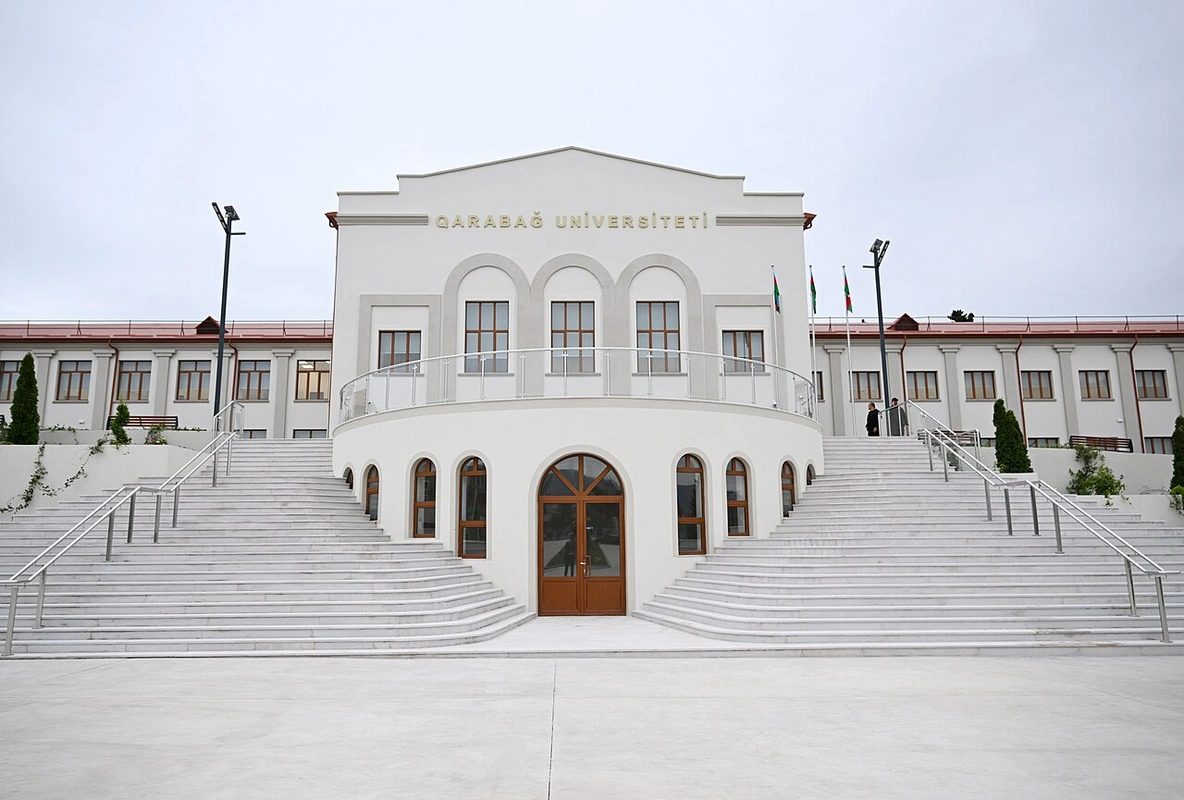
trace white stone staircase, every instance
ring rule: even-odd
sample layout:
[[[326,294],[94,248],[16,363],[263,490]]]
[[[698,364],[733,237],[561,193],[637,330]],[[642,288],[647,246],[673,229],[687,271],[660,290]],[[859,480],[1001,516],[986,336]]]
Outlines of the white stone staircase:
[[[826,474],[818,477],[791,515],[766,539],[729,540],[634,614],[641,618],[709,637],[776,649],[797,648],[804,652],[855,653],[941,653],[1070,651],[1184,654],[1184,575],[1169,575],[1164,582],[1173,644],[1162,644],[1153,581],[1134,573],[1140,617],[1129,617],[1123,561],[1087,531],[1061,516],[1065,555],[1056,555],[1052,511],[1046,507],[1039,514],[1041,537],[1035,537],[1028,494],[1011,493],[1015,536],[1007,536],[1002,495],[996,490],[993,522],[987,522],[982,480],[970,473],[952,472],[944,483],[939,460],[931,473],[925,447],[915,439],[828,439],[824,442]],[[1096,517],[1170,571],[1184,569],[1184,530],[1142,520],[1136,515],[1099,504],[1089,508]]]
[[[42,628],[32,628],[37,583],[20,592],[13,656],[73,657],[357,653],[417,650],[486,641],[535,616],[433,540],[393,541],[366,516],[341,479],[332,478],[330,440],[262,440],[235,444],[232,474],[212,489],[208,472],[187,482],[182,490],[178,528],[169,528],[171,500],[164,500],[160,542],[152,544],[153,504],[142,497],[136,512],[133,544],[126,544],[127,514],[117,516],[113,560],[104,563],[105,523],[50,569]],[[93,495],[0,523],[0,577],[6,579],[102,500]],[[164,477],[140,482],[159,486]]]

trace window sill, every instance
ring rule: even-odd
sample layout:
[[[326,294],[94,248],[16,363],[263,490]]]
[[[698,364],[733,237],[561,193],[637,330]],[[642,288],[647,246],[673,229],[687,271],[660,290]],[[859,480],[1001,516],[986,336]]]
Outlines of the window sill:
[[[268,403],[271,401],[266,398],[261,399],[236,399],[231,402],[239,403]]]
[[[330,401],[327,399],[311,399],[295,398],[293,402],[300,403],[327,403]]]
[[[85,399],[56,399],[52,402],[58,403],[69,404],[87,404],[90,402],[88,397]]]
[[[207,404],[210,402],[210,398],[198,399],[187,399],[175,398],[173,402],[175,403],[190,404],[194,404],[203,403]]]
[[[976,403],[994,403],[997,398],[991,397],[993,398],[965,398],[965,402]]]
[[[1137,397],[1138,402],[1164,402],[1172,400],[1172,397]]]
[[[566,372],[566,377],[603,377],[603,373],[599,372]],[[544,373],[544,377],[553,378],[565,378],[565,373],[560,372],[549,372]]]
[[[1043,402],[1048,403],[1053,402],[1057,402],[1057,400],[1054,396],[1050,398],[1021,398],[1021,402],[1027,403],[1030,402],[1042,403]]]
[[[1083,402],[1112,402],[1115,398],[1111,397],[1101,398],[1088,398],[1082,397],[1081,400]]]
[[[656,371],[651,373],[641,372],[633,372],[631,377],[646,378],[651,376],[656,377],[687,377],[688,373],[684,372],[660,372]]]

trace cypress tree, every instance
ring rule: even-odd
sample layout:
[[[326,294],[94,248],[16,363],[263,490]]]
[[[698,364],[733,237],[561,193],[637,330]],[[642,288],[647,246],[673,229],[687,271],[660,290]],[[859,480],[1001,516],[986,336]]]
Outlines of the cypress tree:
[[[1000,472],[1010,473],[1031,472],[1031,464],[1023,434],[1017,418],[1013,412],[1005,407],[1002,399],[997,399],[993,410],[996,438],[996,461]]]
[[[1173,451],[1173,470],[1172,481],[1168,489],[1184,485],[1184,416],[1178,416],[1176,420],[1173,434],[1171,438]]]
[[[125,427],[130,421],[130,413],[126,404],[121,402],[117,407],[115,417],[109,425],[109,430],[113,433],[115,445],[123,445],[131,443],[130,437],[127,433]]]
[[[8,441],[13,444],[37,444],[39,440],[40,419],[38,408],[38,389],[33,357],[31,353],[27,353],[21,363],[11,405],[11,423],[8,434]]]

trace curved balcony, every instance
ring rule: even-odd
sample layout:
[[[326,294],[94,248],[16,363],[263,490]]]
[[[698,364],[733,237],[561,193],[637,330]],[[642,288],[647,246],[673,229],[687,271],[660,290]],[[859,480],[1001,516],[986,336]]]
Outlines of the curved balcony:
[[[521,399],[602,397],[676,399],[757,407],[813,419],[815,414],[815,388],[809,380],[798,374],[770,363],[698,352],[606,347],[573,349],[551,348],[517,349],[435,357],[385,367],[352,379],[339,392],[341,423],[380,412],[443,404],[482,403]]]

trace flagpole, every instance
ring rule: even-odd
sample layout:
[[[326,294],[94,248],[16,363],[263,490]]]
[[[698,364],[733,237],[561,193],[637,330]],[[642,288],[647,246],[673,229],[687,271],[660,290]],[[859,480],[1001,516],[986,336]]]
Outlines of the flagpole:
[[[850,305],[844,264],[843,269],[845,292],[845,320],[848,368],[848,385],[850,401],[849,408],[852,436],[857,436],[855,405],[856,401],[855,397],[853,379],[853,355],[851,346],[850,325]]]

